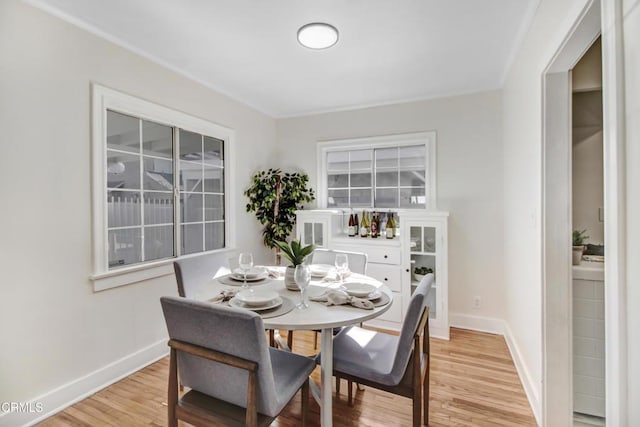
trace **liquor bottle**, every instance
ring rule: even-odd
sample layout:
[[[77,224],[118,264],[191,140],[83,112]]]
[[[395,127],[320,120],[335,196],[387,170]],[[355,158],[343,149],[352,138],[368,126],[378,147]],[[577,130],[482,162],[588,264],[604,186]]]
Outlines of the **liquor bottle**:
[[[395,236],[395,222],[393,218],[393,214],[394,213],[390,212],[387,214],[386,233],[386,238],[389,239],[393,239]]]
[[[367,212],[363,210],[360,231],[360,236],[363,237],[367,237],[368,233],[367,216]]]
[[[352,211],[351,213],[348,222],[348,236],[350,237],[354,237],[356,234],[356,227],[354,224],[354,216]]]
[[[357,212],[354,215],[354,231],[355,229],[354,237],[357,237],[360,233],[360,224]]]
[[[371,224],[370,226],[371,230],[371,237],[373,238],[377,238],[379,233],[379,221],[378,214],[374,211],[372,215]]]

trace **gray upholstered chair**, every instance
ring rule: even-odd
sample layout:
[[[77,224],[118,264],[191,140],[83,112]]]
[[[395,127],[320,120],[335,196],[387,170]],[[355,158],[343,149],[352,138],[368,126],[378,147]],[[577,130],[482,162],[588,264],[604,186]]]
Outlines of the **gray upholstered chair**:
[[[344,328],[334,339],[333,375],[338,379],[343,378],[348,381],[348,402],[352,405],[352,383],[354,382],[413,399],[413,427],[420,426],[421,411],[424,406],[424,424],[428,426],[429,378],[429,343],[427,295],[433,286],[433,275],[428,273],[419,284],[410,301],[399,336],[353,327]],[[422,335],[422,346],[419,344]],[[320,356],[316,361],[320,363]]]
[[[179,296],[192,299],[205,300],[214,296],[208,293],[206,285],[213,278],[230,273],[237,265],[237,259],[228,257],[228,253],[213,253],[211,254],[205,254],[174,261],[173,265],[177,283]],[[276,346],[276,338],[274,330],[269,330],[270,346]],[[289,347],[293,344],[291,340]],[[233,263],[235,259],[235,267]]]
[[[366,253],[345,251],[326,249],[315,249],[312,255],[311,262],[313,264],[321,264],[334,265],[336,254],[346,254],[348,259],[349,266],[349,270],[355,273],[366,275],[367,259],[368,257]],[[314,349],[317,349],[318,332],[316,329],[314,336]],[[335,328],[334,334],[339,332],[341,328]]]
[[[323,264],[334,265],[336,254],[342,253],[347,255],[349,266],[349,270],[355,273],[366,275],[367,261],[367,253],[343,251],[328,249],[315,249],[312,255],[311,262],[313,264]]]
[[[177,297],[162,297],[161,302],[170,339],[169,344],[171,348],[168,397],[168,426],[177,426],[179,419],[195,425],[236,425],[257,426],[269,425],[301,388],[302,390],[302,425],[306,423],[308,396],[308,378],[315,366],[313,359],[272,348],[267,345],[263,322],[258,313]],[[178,371],[184,385],[192,389],[179,399],[177,380]]]
[[[229,272],[227,265],[227,258],[228,254],[222,253],[210,253],[186,258],[173,262],[178,289],[178,294],[183,297],[194,299],[203,299],[197,297],[202,294],[206,284],[213,278]]]

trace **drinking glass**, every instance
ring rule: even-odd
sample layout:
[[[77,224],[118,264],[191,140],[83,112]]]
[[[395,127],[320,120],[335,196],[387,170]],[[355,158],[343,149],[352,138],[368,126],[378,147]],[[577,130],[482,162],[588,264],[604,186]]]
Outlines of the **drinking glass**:
[[[295,282],[301,290],[301,298],[299,303],[296,307],[299,309],[305,309],[309,307],[305,300],[306,290],[309,284],[311,277],[311,271],[309,266],[305,264],[301,264],[296,266],[294,274],[294,278]]]
[[[349,269],[348,258],[347,254],[336,254],[334,263],[336,268],[336,272],[340,283],[344,282],[344,276]]]
[[[239,256],[239,268],[243,271],[244,277],[244,281],[242,287],[245,290],[250,290],[247,281],[247,271],[253,267],[253,257],[251,253],[241,253]]]

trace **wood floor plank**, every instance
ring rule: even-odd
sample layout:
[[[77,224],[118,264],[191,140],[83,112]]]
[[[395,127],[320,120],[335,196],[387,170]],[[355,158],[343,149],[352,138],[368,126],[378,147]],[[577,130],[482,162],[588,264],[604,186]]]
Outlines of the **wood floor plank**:
[[[451,341],[431,339],[432,357],[430,391],[430,427],[458,426],[473,427],[498,426],[511,427],[536,426],[535,420],[503,337],[466,330],[451,329]],[[40,423],[43,427],[126,426],[166,426],[166,392],[168,373],[168,358],[164,358]],[[341,395],[334,396],[334,426],[339,427],[357,426],[372,427],[408,427],[412,425],[411,400],[369,388],[363,391],[354,389],[353,407],[347,404],[347,383],[342,381]],[[276,427],[296,427],[300,425],[300,395],[298,394],[272,425]],[[311,356],[320,350],[313,348],[313,332],[294,332],[294,352]],[[309,407],[309,426],[319,426],[319,408],[311,397]],[[319,382],[319,368],[315,369],[312,378]],[[281,331],[281,335],[286,339],[287,331]]]

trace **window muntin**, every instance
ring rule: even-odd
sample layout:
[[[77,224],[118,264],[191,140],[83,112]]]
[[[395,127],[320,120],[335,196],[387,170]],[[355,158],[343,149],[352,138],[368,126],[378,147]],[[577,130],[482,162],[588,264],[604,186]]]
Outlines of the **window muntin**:
[[[427,165],[435,159],[430,159],[430,140],[419,142],[403,142],[395,143],[388,138],[382,143],[371,142],[367,144],[360,140],[353,141],[355,144],[344,141],[344,145],[335,142],[322,149],[325,156],[323,163],[325,170],[320,172],[326,177],[326,207],[414,208],[426,208],[430,197],[428,193],[430,189],[429,180],[431,171]],[[351,149],[349,145],[357,145],[357,148]]]
[[[178,256],[224,248],[226,243],[225,232],[224,140],[132,116],[108,109],[106,113],[107,157],[106,203],[107,207],[107,265],[110,270]],[[174,170],[179,178],[174,179]]]

